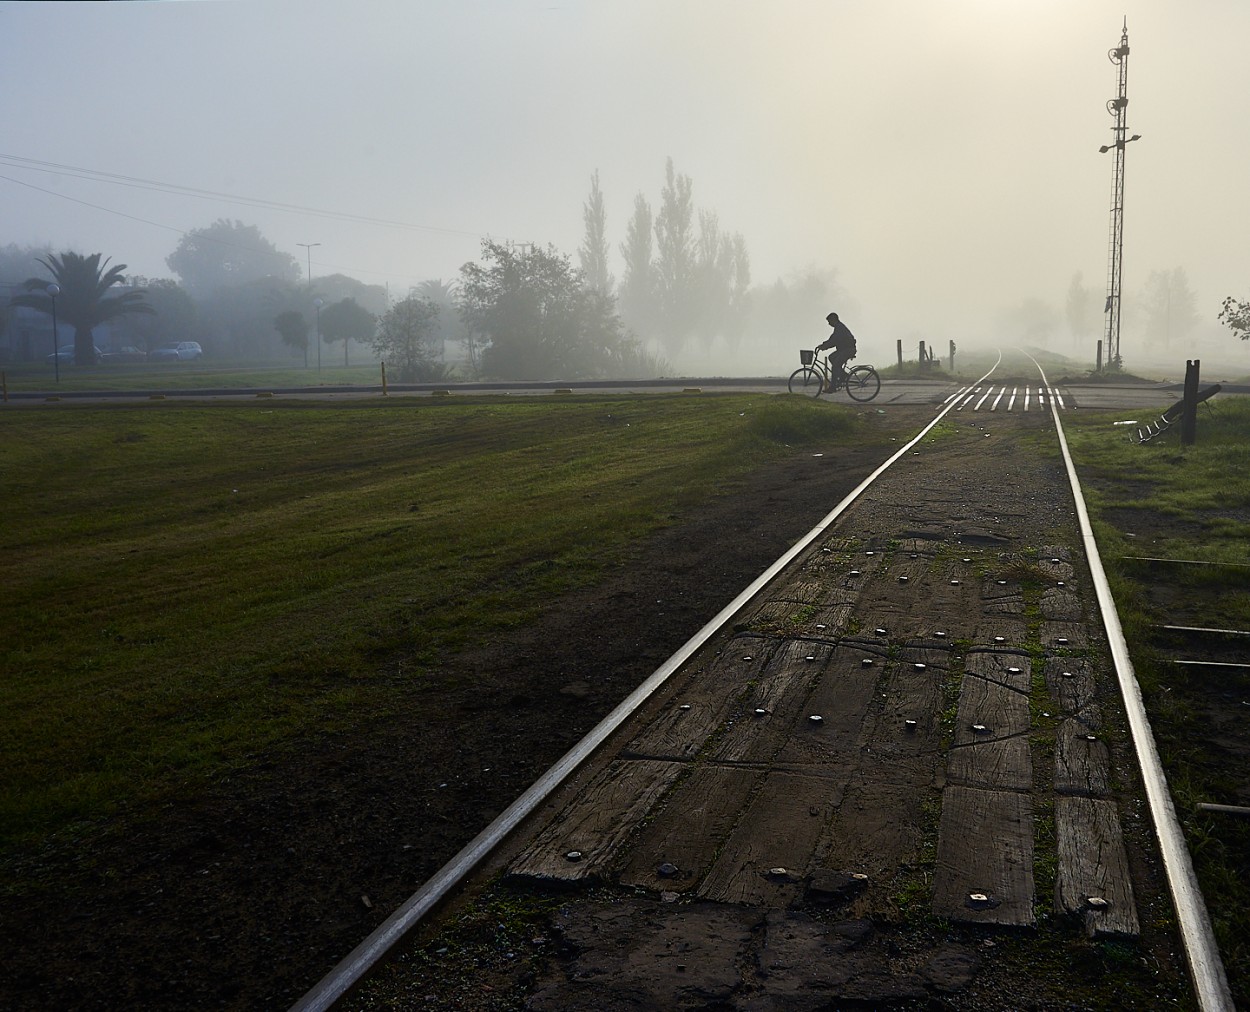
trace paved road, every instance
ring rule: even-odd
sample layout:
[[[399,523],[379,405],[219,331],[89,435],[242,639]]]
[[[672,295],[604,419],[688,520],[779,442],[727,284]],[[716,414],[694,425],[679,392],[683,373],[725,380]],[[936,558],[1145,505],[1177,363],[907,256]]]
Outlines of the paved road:
[[[750,391],[772,394],[786,392],[784,378],[736,378],[715,377],[644,381],[625,383],[597,381],[571,384],[549,383],[502,383],[389,385],[389,397],[474,396],[480,395],[549,396],[569,393],[640,394],[691,391],[713,392]],[[313,386],[277,389],[242,388],[180,389],[169,388],[129,391],[67,391],[9,392],[7,406],[137,402],[157,400],[200,400],[253,402],[260,398],[337,400],[374,399],[382,396],[381,387]],[[1181,397],[1180,384],[1133,385],[1060,383],[1055,388],[1065,409],[1133,409],[1139,413],[1162,411]],[[879,397],[871,403],[881,408],[893,404],[939,404],[967,388],[963,385],[945,380],[884,380]],[[1021,411],[1037,407],[1038,385],[1015,382],[990,384],[978,389],[974,401],[962,409],[974,411]],[[1249,393],[1250,387],[1229,387],[1227,393]],[[834,403],[852,403],[841,393],[833,396]]]

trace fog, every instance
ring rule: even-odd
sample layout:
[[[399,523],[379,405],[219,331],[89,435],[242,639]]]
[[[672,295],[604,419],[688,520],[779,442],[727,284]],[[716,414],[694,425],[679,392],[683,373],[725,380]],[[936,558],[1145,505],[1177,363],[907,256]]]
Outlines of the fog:
[[[754,287],[812,272],[837,279],[836,306],[859,339],[860,358],[888,364],[898,340],[965,347],[1021,339],[1092,361],[1106,282],[1112,155],[1097,151],[1110,140],[1117,70],[1107,57],[1126,18],[1130,43],[1128,128],[1143,138],[1126,151],[1123,354],[1127,368],[1149,357],[1167,362],[1202,353],[1237,363],[1250,351],[1215,320],[1224,296],[1250,298],[1247,183],[1250,8],[1243,0],[932,0],[546,0],[4,4],[0,4],[0,89],[7,109],[0,151],[0,241],[104,254],[143,277],[172,277],[165,260],[186,231],[237,218],[304,263],[308,243],[313,274],[343,273],[399,294],[427,279],[456,279],[461,264],[478,257],[481,238],[552,245],[576,259],[591,176],[599,172],[614,275],[636,193],[658,208],[667,158],[693,182],[694,203],[744,238]],[[1180,270],[1193,294],[1196,323],[1186,334],[1147,337],[1142,308],[1152,274]],[[826,335],[821,311],[807,330],[748,343],[734,360],[719,351],[716,372],[784,371],[796,349]],[[1075,340],[1064,317],[1070,284],[1078,271],[1098,305],[1093,338]],[[691,348],[675,365],[695,370],[707,350]]]

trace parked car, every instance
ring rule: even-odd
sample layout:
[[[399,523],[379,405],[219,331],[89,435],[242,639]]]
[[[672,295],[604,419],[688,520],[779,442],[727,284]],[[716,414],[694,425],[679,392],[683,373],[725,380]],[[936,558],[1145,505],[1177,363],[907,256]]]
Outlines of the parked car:
[[[198,342],[190,341],[182,342],[171,342],[159,346],[148,353],[148,360],[155,361],[197,360],[204,354]]]
[[[106,362],[119,362],[123,363],[134,362],[144,362],[148,356],[141,350],[132,346],[125,346],[114,352],[106,352],[104,358]]]
[[[74,344],[67,344],[59,347],[55,353],[47,355],[45,359],[47,363],[52,364],[58,360],[62,364],[73,364],[75,360],[75,348]],[[97,364],[103,360],[103,353],[98,346],[93,346],[94,358]]]

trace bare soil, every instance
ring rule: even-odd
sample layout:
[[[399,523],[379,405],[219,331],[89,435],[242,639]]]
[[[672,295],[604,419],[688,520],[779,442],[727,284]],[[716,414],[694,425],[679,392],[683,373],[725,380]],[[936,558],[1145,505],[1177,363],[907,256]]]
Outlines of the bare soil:
[[[151,811],[128,812],[8,865],[0,904],[0,938],[7,964],[0,987],[0,1006],[11,1009],[243,1009],[288,1007],[631,690],[833,507],[889,453],[880,443],[872,447],[825,447],[761,469],[637,546],[631,559],[595,587],[557,601],[536,624],[476,645],[409,689],[397,689],[392,714],[364,717],[349,731],[327,734],[310,727],[305,738],[282,753],[257,756],[250,767]],[[889,422],[915,431],[932,409],[891,408]]]

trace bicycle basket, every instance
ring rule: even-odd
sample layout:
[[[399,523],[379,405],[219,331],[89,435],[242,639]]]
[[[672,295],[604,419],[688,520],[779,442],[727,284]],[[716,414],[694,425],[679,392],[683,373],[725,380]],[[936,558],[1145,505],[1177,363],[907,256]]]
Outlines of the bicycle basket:
[[[800,351],[801,365],[808,366],[812,364],[814,356],[814,352],[811,350],[804,349]]]

